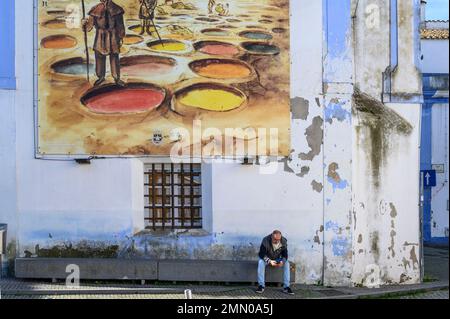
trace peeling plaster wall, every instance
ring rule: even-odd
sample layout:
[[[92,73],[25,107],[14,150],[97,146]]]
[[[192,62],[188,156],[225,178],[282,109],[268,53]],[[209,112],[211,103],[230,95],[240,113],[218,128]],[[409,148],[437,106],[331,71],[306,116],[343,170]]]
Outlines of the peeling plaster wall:
[[[403,1],[398,0],[398,35],[399,39],[398,56],[398,66],[393,75],[392,82],[392,89],[395,94],[402,95],[421,94],[422,90],[422,86],[420,66],[420,33],[419,29],[420,21],[420,0]]]
[[[291,129],[292,151],[289,157],[274,160],[271,165],[244,165],[234,162],[202,165],[204,230],[157,232],[143,230],[143,166],[141,160],[121,159],[98,160],[87,166],[81,166],[72,162],[43,161],[34,159],[33,82],[33,10],[26,0],[17,0],[16,5],[22,7],[17,20],[17,62],[18,90],[9,95],[0,95],[1,101],[14,104],[0,120],[0,132],[15,135],[15,139],[0,140],[0,160],[7,165],[1,168],[8,178],[0,183],[7,193],[0,194],[1,206],[9,208],[16,214],[1,215],[18,235],[15,242],[11,236],[12,253],[18,256],[51,256],[177,258],[255,260],[261,239],[275,228],[280,228],[289,240],[291,260],[297,263],[297,281],[301,283],[335,285],[367,284],[367,266],[375,263],[383,270],[382,283],[417,282],[419,273],[418,262],[420,258],[417,203],[409,199],[417,192],[419,105],[381,105],[386,115],[398,114],[397,122],[380,123],[369,107],[356,110],[353,96],[355,85],[378,107],[382,89],[382,74],[389,62],[389,38],[388,15],[384,1],[360,1],[358,6],[352,0],[291,0],[291,37],[292,51],[291,82],[292,114]],[[404,94],[417,86],[413,52],[415,43],[409,41],[395,81],[395,89]],[[366,5],[379,4],[379,23],[367,30]],[[409,13],[411,25],[400,33],[403,38],[412,32],[414,13]],[[9,148],[15,148],[15,157],[4,156]],[[410,10],[409,5],[402,5],[402,10]],[[352,31],[351,13],[355,15]],[[275,168],[274,174],[266,173]]]
[[[353,85],[353,50],[352,46],[351,1],[347,0],[324,1],[325,10],[324,23],[328,31],[325,35],[327,45],[324,49],[324,106],[324,154],[323,158],[324,182],[324,285],[350,285],[350,279],[352,271],[351,255],[352,243],[351,221],[350,214],[351,210],[352,172],[351,167],[352,155],[349,151],[352,146],[352,137],[351,133],[352,117],[351,113]]]
[[[353,14],[353,33],[354,49],[355,53],[354,58],[355,80],[361,91],[379,99],[381,95],[383,81],[382,74],[390,63],[389,40],[390,31],[389,20],[389,1],[383,0],[352,0],[354,13]]]
[[[354,22],[354,31],[356,86],[353,105],[353,160],[352,164],[353,202],[352,216],[353,224],[353,270],[351,278],[353,284],[367,286],[383,284],[416,283],[420,281],[420,259],[421,253],[418,197],[419,199],[419,172],[420,104],[402,103],[403,96],[419,96],[421,92],[421,82],[418,70],[418,36],[413,34],[418,26],[418,1],[413,1],[399,1],[399,64],[393,75],[392,94],[398,98],[399,103],[382,104],[381,100],[382,86],[381,75],[389,64],[389,51],[385,49],[389,44],[389,11],[385,1],[359,1]],[[366,7],[375,4],[379,9],[380,23],[368,23],[364,19]]]

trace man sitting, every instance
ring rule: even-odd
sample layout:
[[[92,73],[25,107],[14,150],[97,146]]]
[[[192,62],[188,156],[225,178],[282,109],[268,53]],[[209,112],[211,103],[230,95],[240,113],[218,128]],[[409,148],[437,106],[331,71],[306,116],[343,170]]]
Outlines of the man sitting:
[[[263,239],[260,247],[258,269],[258,282],[259,286],[255,292],[262,294],[265,288],[265,270],[266,266],[282,268],[284,273],[283,278],[283,292],[292,295],[294,294],[290,287],[290,267],[288,259],[287,239],[283,237],[279,230],[274,230],[271,235],[269,235]]]

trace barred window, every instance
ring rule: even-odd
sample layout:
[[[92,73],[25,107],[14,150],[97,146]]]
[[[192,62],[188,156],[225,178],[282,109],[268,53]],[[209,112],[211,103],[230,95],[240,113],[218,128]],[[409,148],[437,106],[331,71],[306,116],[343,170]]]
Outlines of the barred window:
[[[201,174],[201,164],[175,164],[153,163],[145,165],[144,191],[145,201],[145,226],[149,229],[175,229],[202,228],[202,217]]]

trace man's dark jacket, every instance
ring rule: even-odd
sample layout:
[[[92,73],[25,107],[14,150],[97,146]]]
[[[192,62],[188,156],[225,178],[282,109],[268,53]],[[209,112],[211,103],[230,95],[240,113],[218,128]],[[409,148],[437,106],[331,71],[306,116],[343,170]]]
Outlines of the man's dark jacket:
[[[272,242],[272,235],[269,235],[263,239],[261,245],[259,253],[259,258],[263,259],[267,264],[270,260],[276,260],[282,258],[288,259],[287,239],[283,237],[281,239],[281,246],[278,250],[274,251],[273,249]]]

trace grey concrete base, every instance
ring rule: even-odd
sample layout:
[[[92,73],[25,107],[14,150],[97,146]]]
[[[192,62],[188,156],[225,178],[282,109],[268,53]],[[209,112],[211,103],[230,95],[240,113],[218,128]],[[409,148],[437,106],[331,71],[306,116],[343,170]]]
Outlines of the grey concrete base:
[[[257,262],[253,261],[237,261],[199,260],[159,260],[158,279],[162,281],[194,281],[217,282],[257,282]],[[266,283],[283,283],[283,269],[266,267]],[[291,265],[291,282],[295,282],[295,265]]]
[[[100,259],[78,258],[17,258],[15,264],[15,278],[32,279],[65,279],[71,273],[73,268],[68,265],[78,265],[80,272],[80,279],[95,280],[144,280],[210,282],[238,282],[257,283],[257,261],[228,261],[206,260],[153,260],[131,259]],[[266,283],[283,283],[283,269],[266,267]],[[291,263],[291,282],[295,282],[295,265]]]
[[[157,280],[157,261],[148,260],[107,259],[109,258],[99,259],[75,258],[17,258],[15,264],[15,275],[17,278],[38,279],[64,279],[73,272],[74,267],[70,265],[75,265],[79,267],[80,275],[80,279],[97,280]]]

